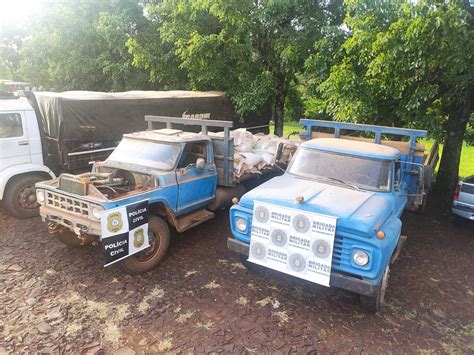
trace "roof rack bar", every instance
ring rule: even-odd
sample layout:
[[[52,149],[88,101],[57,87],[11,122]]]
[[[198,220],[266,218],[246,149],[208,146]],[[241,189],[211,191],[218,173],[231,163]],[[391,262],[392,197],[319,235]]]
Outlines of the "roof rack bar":
[[[360,131],[372,132],[377,135],[388,134],[400,135],[405,136],[414,137],[418,137],[422,138],[427,137],[427,131],[423,130],[401,128],[395,127],[381,126],[364,124],[360,124],[343,122],[329,121],[306,119],[300,119],[300,124],[306,126],[308,132],[310,132],[312,127],[318,127],[333,128],[338,137],[341,129]]]
[[[145,119],[149,124],[155,122],[170,124],[177,124],[197,126],[217,127],[226,128],[224,127],[233,128],[233,121],[210,120],[198,119],[182,118],[180,117],[160,116],[146,115]]]

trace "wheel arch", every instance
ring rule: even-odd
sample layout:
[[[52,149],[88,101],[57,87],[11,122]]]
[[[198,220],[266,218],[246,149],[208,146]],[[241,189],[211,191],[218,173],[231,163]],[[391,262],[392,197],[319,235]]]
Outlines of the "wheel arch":
[[[46,166],[34,164],[25,164],[23,165],[10,167],[1,172],[0,177],[0,200],[3,199],[5,192],[11,184],[18,179],[22,177],[27,175],[44,177],[46,181],[47,180],[56,178],[56,175],[48,168]]]
[[[156,201],[158,202],[151,203],[150,206],[150,213],[153,215],[160,217],[170,225],[176,228],[176,224],[174,211],[169,207],[165,201]]]

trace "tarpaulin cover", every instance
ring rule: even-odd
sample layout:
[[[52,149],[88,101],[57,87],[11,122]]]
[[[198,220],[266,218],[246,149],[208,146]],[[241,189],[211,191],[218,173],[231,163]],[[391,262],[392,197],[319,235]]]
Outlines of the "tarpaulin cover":
[[[79,91],[71,91],[62,93],[44,92],[35,92],[35,96],[46,136],[57,139],[61,142],[70,141],[91,141],[120,140],[123,134],[147,129],[147,125],[144,119],[144,115],[155,115],[179,117],[183,115],[210,113],[210,120],[219,120],[234,121],[234,127],[268,124],[269,117],[268,112],[256,113],[251,113],[241,122],[235,113],[234,107],[228,98],[221,92],[171,91],[133,91],[118,93],[110,93]]]

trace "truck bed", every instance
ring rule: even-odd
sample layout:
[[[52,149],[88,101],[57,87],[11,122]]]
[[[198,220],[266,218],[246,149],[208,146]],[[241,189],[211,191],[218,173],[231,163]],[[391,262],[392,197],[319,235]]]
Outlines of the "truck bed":
[[[226,178],[225,164],[225,141],[223,137],[215,136],[211,136],[214,150],[214,158],[218,175],[218,185],[225,186],[233,186],[241,182],[255,177],[261,175],[269,174],[286,167],[290,161],[299,143],[298,141],[291,141],[281,140],[276,148],[274,152],[274,160],[269,164],[262,161],[261,162],[246,168],[244,172],[238,167],[246,163],[241,161],[249,157],[254,158],[257,154],[253,151],[246,152],[244,151],[238,151],[234,149],[234,139],[228,140],[228,151],[233,153],[227,158],[230,162],[227,176],[232,177],[229,179]]]

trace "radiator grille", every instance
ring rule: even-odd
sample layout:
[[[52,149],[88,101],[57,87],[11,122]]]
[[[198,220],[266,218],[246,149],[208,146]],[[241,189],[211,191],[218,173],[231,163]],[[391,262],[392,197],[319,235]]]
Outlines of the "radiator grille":
[[[50,191],[46,191],[46,205],[55,208],[69,212],[80,216],[87,217],[89,216],[89,203],[60,194]]]
[[[349,239],[345,239],[340,235],[336,235],[334,245],[333,257],[332,262],[333,266],[346,267],[350,267],[350,252],[352,244]]]

